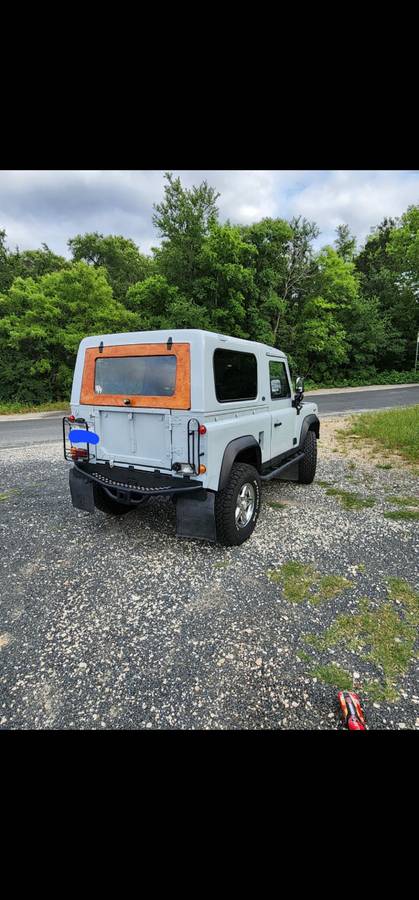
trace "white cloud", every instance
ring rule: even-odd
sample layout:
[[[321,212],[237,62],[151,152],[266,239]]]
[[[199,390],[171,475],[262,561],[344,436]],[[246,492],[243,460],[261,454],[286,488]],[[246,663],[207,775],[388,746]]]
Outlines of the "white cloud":
[[[9,246],[19,245],[22,249],[39,246],[44,241],[56,252],[67,254],[67,240],[77,233],[96,230],[105,233],[123,234],[134,239],[145,253],[160,242],[152,226],[153,204],[163,198],[164,172],[156,170],[144,171],[80,170],[76,171],[0,171],[0,227],[6,228]],[[230,170],[174,171],[188,188],[205,180],[220,192],[219,205],[221,219],[246,224],[268,216],[289,218],[294,215],[302,215],[317,222],[322,232],[318,240],[320,245],[333,241],[336,225],[347,222],[360,241],[386,216],[399,216],[411,203],[419,203],[419,173],[414,171],[334,171]]]
[[[361,242],[368,234],[371,227],[378,224],[385,217],[396,217],[401,215],[410,204],[419,203],[419,172],[373,171],[344,171],[324,173],[322,178],[314,183],[308,184],[299,192],[294,195],[290,205],[293,212],[315,220],[323,232],[321,239],[323,244],[328,234],[333,240],[333,232],[338,224],[347,223]]]

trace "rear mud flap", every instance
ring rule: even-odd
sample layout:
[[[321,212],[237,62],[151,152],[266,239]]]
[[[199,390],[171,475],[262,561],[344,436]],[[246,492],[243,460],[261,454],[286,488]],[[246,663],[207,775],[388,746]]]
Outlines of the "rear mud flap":
[[[278,476],[278,480],[289,482],[294,482],[298,481],[299,471],[299,464],[298,462],[284,470],[283,474]]]
[[[177,535],[181,537],[199,539],[216,542],[216,530],[214,508],[215,494],[208,491],[203,499],[197,497],[183,496],[178,496],[176,504],[176,527]]]
[[[70,468],[69,477],[69,481],[72,503],[75,508],[90,512],[94,512],[95,508],[93,496],[93,484],[91,480],[83,476],[76,467]]]

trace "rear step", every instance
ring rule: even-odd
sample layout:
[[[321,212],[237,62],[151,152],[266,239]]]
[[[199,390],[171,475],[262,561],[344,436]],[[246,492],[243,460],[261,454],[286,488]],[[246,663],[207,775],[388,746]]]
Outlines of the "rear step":
[[[105,464],[96,465],[89,463],[82,463],[74,466],[80,474],[101,485],[106,489],[145,494],[169,494],[188,491],[202,490],[202,481],[192,480],[188,476],[176,477],[156,471],[151,472],[135,469],[131,469]]]
[[[290,459],[287,460],[278,467],[261,476],[261,481],[269,481],[279,476],[288,469],[295,464],[300,462],[304,457],[304,452],[300,452]]]

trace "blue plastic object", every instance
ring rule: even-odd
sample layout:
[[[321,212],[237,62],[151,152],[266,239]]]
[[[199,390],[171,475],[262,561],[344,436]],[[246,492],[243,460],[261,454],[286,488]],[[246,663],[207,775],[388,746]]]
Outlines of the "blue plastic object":
[[[97,444],[99,441],[99,436],[95,433],[91,431],[77,429],[70,431],[68,436],[71,443],[82,443]]]

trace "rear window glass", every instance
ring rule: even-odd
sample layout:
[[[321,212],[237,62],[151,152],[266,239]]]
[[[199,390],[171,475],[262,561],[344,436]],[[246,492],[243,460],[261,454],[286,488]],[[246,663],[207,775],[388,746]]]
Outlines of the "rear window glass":
[[[214,372],[216,396],[219,402],[225,402],[229,401],[255,399],[257,395],[257,362],[254,354],[220,349],[214,351]]]
[[[173,355],[164,356],[108,357],[96,360],[95,371],[95,393],[153,396],[172,396],[175,392],[177,358]]]

